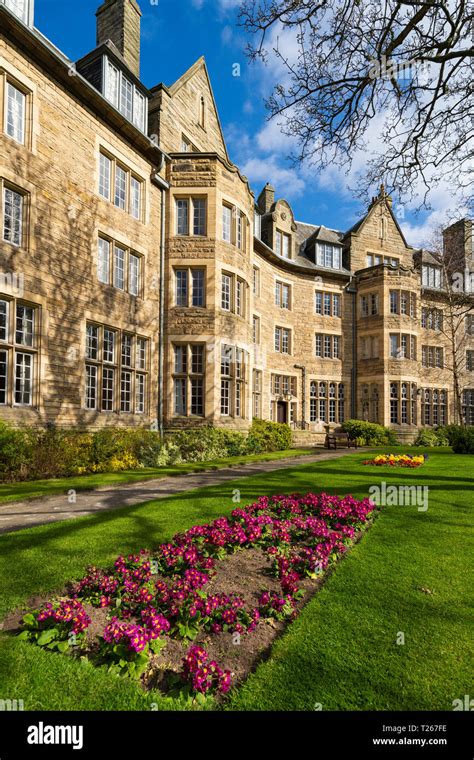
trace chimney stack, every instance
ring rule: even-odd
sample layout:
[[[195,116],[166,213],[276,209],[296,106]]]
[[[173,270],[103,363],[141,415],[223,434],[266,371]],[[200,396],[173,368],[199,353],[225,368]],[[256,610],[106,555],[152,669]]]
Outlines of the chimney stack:
[[[259,196],[257,203],[262,213],[268,213],[274,203],[275,199],[275,189],[271,184],[267,183],[262,190]]]
[[[110,40],[114,44],[124,59],[130,70],[139,78],[140,72],[140,33],[141,11],[136,0],[106,0],[96,11],[97,21],[97,46]]]

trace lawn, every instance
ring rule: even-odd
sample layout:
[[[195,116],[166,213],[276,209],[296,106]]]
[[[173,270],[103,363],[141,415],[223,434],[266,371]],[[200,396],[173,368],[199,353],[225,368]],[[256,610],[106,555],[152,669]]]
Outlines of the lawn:
[[[0,484],[0,504],[65,493],[69,490],[84,491],[119,484],[140,482],[153,479],[158,479],[177,476],[189,473],[195,473],[256,462],[273,461],[281,459],[298,457],[317,453],[314,448],[299,448],[267,453],[234,456],[211,461],[188,463],[111,473],[104,473],[62,478],[31,481],[15,483]]]
[[[403,710],[452,709],[452,701],[472,692],[470,669],[472,650],[468,597],[472,586],[472,541],[468,533],[472,525],[472,458],[432,448],[425,466],[415,471],[362,466],[366,453],[250,477],[147,504],[0,536],[0,618],[35,595],[61,588],[68,579],[81,577],[87,564],[109,565],[118,554],[158,544],[178,531],[228,513],[235,507],[232,498],[234,488],[239,488],[243,505],[262,494],[319,491],[365,497],[370,486],[381,482],[429,486],[429,508],[425,513],[408,506],[387,506],[364,538],[339,564],[326,583],[273,647],[272,654],[231,698],[227,708],[237,710],[307,710],[382,709]],[[152,709],[179,709],[183,706],[155,693],[144,694],[134,684],[54,653],[50,653],[3,635],[0,640],[0,674],[3,698],[24,699],[25,709],[147,710]],[[403,632],[405,645],[395,643]]]

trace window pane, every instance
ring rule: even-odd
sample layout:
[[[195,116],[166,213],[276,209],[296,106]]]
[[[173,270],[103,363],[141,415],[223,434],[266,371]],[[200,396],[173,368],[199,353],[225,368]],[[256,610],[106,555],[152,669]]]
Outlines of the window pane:
[[[239,211],[236,221],[237,233],[237,245],[239,249],[242,249],[244,240],[243,235],[243,218]]]
[[[135,412],[140,414],[145,413],[146,399],[146,377],[143,375],[137,375],[136,378],[135,408]]]
[[[0,299],[0,341],[8,341],[8,302]]]
[[[112,163],[110,159],[102,153],[100,156],[99,186],[99,194],[106,199],[110,201],[111,173]]]
[[[204,296],[204,270],[192,270],[192,305],[195,307],[204,307],[205,303]]]
[[[99,337],[99,327],[95,325],[87,325],[86,330],[86,359],[96,360],[98,359]]]
[[[123,371],[121,374],[121,395],[120,408],[122,412],[129,413],[131,412],[131,400],[132,380],[132,376],[131,372],[127,371]]]
[[[140,258],[133,254],[129,254],[129,292],[131,295],[138,296],[140,288]]]
[[[223,274],[222,277],[221,303],[221,307],[225,310],[230,311],[231,307],[231,276]]]
[[[130,122],[132,119],[133,88],[132,83],[122,74],[121,77],[120,100],[120,111]]]
[[[276,234],[275,246],[275,250],[278,255],[281,255],[282,247],[282,235],[281,233],[277,231]]]
[[[105,97],[116,107],[118,107],[119,95],[119,70],[107,59],[106,81]]]
[[[206,199],[193,199],[193,235],[205,236],[206,232]]]
[[[141,219],[141,187],[142,183],[134,177],[131,178],[130,197],[130,212],[133,217],[139,220]]]
[[[192,361],[192,365],[191,370],[193,374],[202,374],[204,370],[204,363],[203,359],[204,355],[204,347],[200,345],[193,345],[191,348]]]
[[[221,346],[221,375],[226,376],[230,376],[231,374],[232,349],[232,347],[225,345]]]
[[[222,236],[223,240],[227,242],[231,242],[231,232],[232,216],[232,212],[231,208],[227,206],[223,206],[222,227]]]
[[[7,85],[7,100],[6,123],[6,130],[7,134],[19,143],[23,144],[25,140],[25,120],[26,96],[9,82]]]
[[[132,365],[132,336],[128,334],[124,334],[122,337],[121,358],[122,366],[131,367]]]
[[[174,385],[174,414],[185,415],[186,413],[187,406],[186,395],[186,382],[187,382],[185,378],[175,378]]]
[[[176,306],[188,306],[188,270],[176,270],[175,274],[176,280]]]
[[[126,205],[126,194],[127,176],[127,172],[121,167],[117,165],[115,175],[115,186],[114,203],[118,208],[125,209]]]
[[[191,414],[194,415],[202,416],[204,412],[203,395],[203,380],[200,378],[193,378],[191,381]]]
[[[177,233],[179,235],[187,235],[189,232],[189,204],[188,200],[182,199],[178,199],[176,202]]]
[[[135,87],[134,90],[133,115],[133,122],[135,126],[143,132],[146,126],[145,123],[145,98]]]
[[[4,240],[20,247],[22,241],[23,205],[23,196],[19,193],[5,186],[4,191],[4,213],[3,236]]]
[[[390,354],[392,358],[397,358],[398,356],[398,336],[396,335],[391,335],[390,338]]]
[[[137,338],[136,349],[136,363],[137,369],[144,370],[146,369],[147,357],[147,340],[143,338]]]
[[[103,368],[102,373],[103,373],[102,380],[102,411],[113,411],[114,405],[114,384],[115,370],[108,368]]]
[[[0,404],[6,404],[7,400],[7,388],[8,366],[8,356],[7,351],[3,350],[4,351],[0,351]]]
[[[32,405],[32,384],[33,358],[30,354],[16,353],[15,380],[15,403],[22,405]]]
[[[105,362],[114,363],[115,359],[115,341],[116,335],[114,331],[108,329],[104,329],[103,350],[103,361]]]
[[[114,252],[114,286],[119,289],[123,290],[125,286],[125,250],[115,245]]]
[[[110,242],[102,238],[99,238],[98,245],[98,280],[105,284],[109,284],[110,270]]]
[[[97,379],[98,367],[89,365],[86,368],[86,398],[85,400],[86,408],[94,410],[97,409]]]
[[[230,380],[221,380],[221,416],[230,416]]]
[[[175,353],[175,363],[174,372],[178,374],[185,374],[187,371],[187,347],[180,345],[175,347],[174,351]]]
[[[16,335],[15,339],[17,344],[30,347],[33,345],[34,316],[34,312],[33,308],[18,304],[16,310]]]

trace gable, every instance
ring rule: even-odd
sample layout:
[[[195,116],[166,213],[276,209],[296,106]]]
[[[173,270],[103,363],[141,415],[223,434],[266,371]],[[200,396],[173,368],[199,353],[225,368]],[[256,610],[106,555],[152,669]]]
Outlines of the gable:
[[[350,243],[350,267],[355,271],[367,267],[367,254],[374,254],[383,257],[389,257],[397,259],[404,266],[413,266],[413,248],[407,244],[405,238],[391,207],[391,200],[386,196],[374,200],[366,215],[346,234],[344,239],[346,243]]]
[[[165,88],[161,101],[160,128],[161,147],[169,153],[181,152],[183,135],[199,152],[209,152],[216,153],[228,160],[228,155],[206,64],[204,58],[201,58],[169,88]],[[204,125],[200,124],[202,111],[201,98],[204,105]]]

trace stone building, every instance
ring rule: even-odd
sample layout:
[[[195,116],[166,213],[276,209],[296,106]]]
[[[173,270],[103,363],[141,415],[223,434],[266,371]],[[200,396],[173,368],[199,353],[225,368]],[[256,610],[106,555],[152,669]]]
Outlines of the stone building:
[[[346,232],[295,220],[291,205],[267,183],[256,199],[247,180],[229,158],[206,65],[202,57],[170,87],[161,83],[149,90],[140,80],[140,9],[135,0],[106,0],[97,11],[97,48],[77,62],[71,61],[33,26],[33,0],[0,0],[0,167],[2,231],[0,257],[0,417],[16,423],[100,426],[106,425],[145,426],[172,429],[211,424],[245,430],[254,416],[291,423],[298,440],[321,439],[327,424],[336,425],[353,416],[392,426],[401,437],[413,438],[418,428],[456,421],[453,361],[465,419],[474,425],[474,319],[468,298],[453,300],[451,281],[460,271],[470,286],[474,269],[472,223],[463,219],[445,231],[445,256],[415,249],[406,241],[383,187],[361,220]],[[455,348],[449,337],[453,307],[460,322]]]

